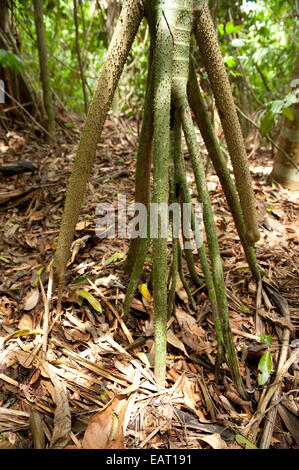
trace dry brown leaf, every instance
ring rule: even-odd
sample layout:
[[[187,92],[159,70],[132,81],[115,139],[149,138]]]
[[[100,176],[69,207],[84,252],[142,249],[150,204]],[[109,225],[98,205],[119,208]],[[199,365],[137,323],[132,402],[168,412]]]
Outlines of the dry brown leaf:
[[[76,228],[74,228],[78,231],[84,230],[86,228],[91,225],[92,222],[87,220],[83,220],[85,221],[80,221],[76,224]]]
[[[71,414],[65,385],[57,375],[54,367],[45,361],[41,361],[41,365],[42,367],[50,378],[54,386],[55,390],[55,399],[56,407],[54,415],[54,428],[52,436],[50,443],[50,448],[63,449],[68,443],[70,439],[71,425]]]
[[[174,394],[175,393],[179,393],[183,387],[185,375],[185,372],[184,372],[176,378],[177,376],[177,372],[172,369],[169,372],[169,376],[175,380],[175,382],[169,392],[170,396]],[[174,372],[174,376],[173,378],[173,373],[171,372]]]
[[[184,345],[177,337],[172,330],[169,329],[167,332],[167,341],[168,343],[184,352],[184,353],[188,358],[189,356]]]
[[[38,288],[31,290],[26,296],[24,300],[24,305],[23,309],[26,311],[29,311],[36,307],[37,304],[39,299],[39,292]]]
[[[289,431],[292,436],[295,440],[297,445],[299,445],[299,434],[298,421],[298,417],[291,413],[287,408],[280,404],[279,406],[278,404],[278,412],[286,427]]]
[[[77,329],[73,328],[65,328],[64,330],[64,334],[67,340],[71,342],[75,342],[77,341],[81,342],[86,343],[90,340],[90,334],[86,334],[81,332]]]
[[[133,377],[136,371],[136,370],[131,363],[127,362],[123,362],[119,361],[116,360],[114,363],[115,368],[120,372],[128,377]]]
[[[225,441],[221,438],[220,434],[216,433],[209,435],[200,435],[199,439],[207,443],[214,449],[227,449],[227,445]]]
[[[22,351],[16,351],[15,353],[15,357],[17,361],[22,367],[26,368],[31,369],[33,360],[34,360],[34,355],[28,352]]]
[[[177,274],[176,283],[176,287],[175,289],[176,293],[181,300],[185,303],[188,303],[189,301],[188,295],[187,294],[184,288],[181,280],[179,274]]]
[[[90,237],[90,235],[86,235],[81,238],[77,239],[72,243],[71,250],[71,259],[68,263],[68,266],[73,263],[76,258],[77,255],[82,248],[84,248],[87,242],[87,241]]]
[[[84,435],[82,446],[83,449],[124,449],[124,442],[123,423],[128,400],[120,400],[115,396],[111,403],[101,411],[96,414],[90,421]]]
[[[135,308],[133,309],[146,313],[148,313],[147,309],[144,306],[142,302],[138,299],[134,298],[131,304],[131,308]]]
[[[202,327],[199,326],[196,319],[194,317],[187,313],[182,310],[177,309],[176,312],[176,317],[181,328],[188,333],[191,333],[196,336],[203,337],[205,336],[205,333]]]
[[[188,408],[196,413],[196,403],[194,397],[194,384],[191,380],[186,377],[185,377],[182,389],[184,398],[184,402],[187,408]]]
[[[35,248],[37,245],[37,236],[33,234],[28,234],[26,235],[25,236],[25,240],[27,244],[30,248]]]
[[[182,338],[185,344],[189,347],[195,352],[199,354],[203,353],[204,351],[207,355],[213,351],[213,347],[210,342],[204,341],[198,337],[189,333],[186,333]]]
[[[32,330],[33,328],[33,321],[31,317],[27,314],[23,314],[21,318],[18,323],[18,329],[27,329]]]
[[[0,441],[0,450],[5,449],[15,449],[17,448],[8,441]]]

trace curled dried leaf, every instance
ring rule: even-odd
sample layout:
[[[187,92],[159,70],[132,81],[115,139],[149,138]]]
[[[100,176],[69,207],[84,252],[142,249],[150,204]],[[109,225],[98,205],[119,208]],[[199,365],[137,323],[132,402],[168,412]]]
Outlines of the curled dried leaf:
[[[93,417],[90,421],[86,430],[82,444],[83,449],[124,449],[124,441],[123,424],[125,413],[127,406],[127,400],[120,400],[115,396],[111,403]]]

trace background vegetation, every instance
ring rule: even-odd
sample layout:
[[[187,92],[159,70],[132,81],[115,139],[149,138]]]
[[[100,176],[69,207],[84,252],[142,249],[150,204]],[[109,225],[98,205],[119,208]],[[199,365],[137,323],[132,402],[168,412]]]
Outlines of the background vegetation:
[[[296,1],[266,0],[232,2],[228,1],[211,1],[210,6],[214,15],[214,19],[226,65],[229,71],[237,102],[242,109],[253,112],[270,111],[265,122],[266,130],[271,129],[275,118],[280,117],[283,111],[289,117],[288,109],[292,102],[290,94],[290,78],[293,71],[298,43],[296,36],[296,18],[298,14],[298,6]],[[58,104],[79,113],[84,113],[84,106],[76,46],[73,10],[73,2],[64,0],[57,1],[49,0],[44,2],[44,18],[49,56],[49,63],[51,83]],[[103,63],[118,12],[117,1],[79,0],[78,5],[79,42],[87,88],[87,95],[90,102],[98,73]],[[9,66],[15,68],[25,67],[38,91],[40,87],[38,55],[34,19],[33,2],[17,0],[9,4],[12,27],[18,48],[18,54],[0,49],[0,64],[4,67]],[[118,111],[132,114],[141,111],[145,89],[147,64],[149,50],[149,35],[145,21],[137,36],[118,90]]]

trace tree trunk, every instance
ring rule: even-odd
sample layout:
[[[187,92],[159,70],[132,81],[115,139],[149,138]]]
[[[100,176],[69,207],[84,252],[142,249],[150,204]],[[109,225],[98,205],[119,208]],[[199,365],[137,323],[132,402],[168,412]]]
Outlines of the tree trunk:
[[[7,18],[7,0],[0,0],[0,29],[1,31],[5,31],[5,29]]]
[[[182,269],[182,254],[179,242],[180,234],[174,231],[174,216],[172,220],[173,261],[171,271],[172,286],[168,298],[168,203],[180,199],[188,204],[192,216],[186,221],[193,233],[213,310],[218,350],[214,369],[216,376],[225,356],[235,385],[242,398],[246,395],[239,369],[230,326],[229,315],[222,264],[211,202],[188,100],[187,87],[189,75],[191,37],[193,26],[198,17],[197,36],[218,106],[233,162],[242,206],[250,213],[243,214],[244,222],[243,233],[245,238],[245,224],[247,239],[252,243],[257,237],[253,194],[242,136],[224,66],[215,35],[213,24],[205,4],[199,2],[195,10],[193,0],[145,0],[145,11],[151,33],[153,57],[149,80],[142,134],[146,141],[139,144],[138,180],[143,182],[143,177],[149,178],[151,138],[153,142],[153,171],[152,202],[147,219],[147,238],[141,238],[124,304],[124,316],[128,313],[140,275],[150,241],[152,240],[154,317],[155,325],[155,375],[158,386],[164,387],[166,373],[167,316],[174,308],[174,281],[178,272],[192,305],[196,306]],[[125,0],[124,5],[104,63],[81,137],[67,193],[65,206],[54,263],[55,273],[61,287],[64,280],[65,271],[86,185],[98,141],[122,70],[143,15],[139,0]],[[198,200],[203,205],[203,217],[211,266],[197,226],[186,177],[180,158],[182,128],[184,133],[197,186]],[[223,171],[224,162],[220,159],[219,168]],[[147,205],[149,192],[145,190],[146,200]],[[142,171],[143,162],[147,169]],[[210,45],[206,51],[205,42]],[[142,184],[137,186],[142,191]]]
[[[42,85],[43,95],[43,100],[44,106],[47,116],[47,129],[50,136],[46,139],[52,143],[56,141],[55,120],[54,108],[53,103],[51,90],[50,83],[50,79],[48,61],[48,54],[47,50],[45,30],[43,18],[43,0],[34,0],[34,13],[38,48],[40,68],[40,76]]]
[[[120,11],[121,7],[119,0],[111,0],[108,2],[107,13],[106,26],[108,43],[109,45],[112,38],[115,26],[115,21],[119,16]],[[111,109],[114,115],[117,116],[120,114],[119,97],[119,90],[117,86],[112,102]]]
[[[23,116],[20,110],[16,104],[16,100],[21,104],[26,106],[26,110],[29,112],[33,112],[35,108],[35,101],[32,92],[22,74],[12,70],[8,67],[4,68],[0,65],[0,78],[4,83],[4,88],[8,95],[5,95],[5,102],[4,107],[12,107],[11,111],[6,110],[6,117],[9,113],[23,119]],[[8,12],[8,4],[7,0],[0,0],[0,49],[8,51],[15,51],[11,42],[11,32],[9,31]]]
[[[143,11],[138,0],[125,0],[120,17],[107,53],[105,61],[101,69],[94,95],[90,104],[84,128],[80,140],[70,181],[68,186],[64,211],[54,262],[55,274],[55,281],[62,285],[64,279],[67,262],[69,258],[71,245],[74,237],[75,228],[79,215],[84,193],[91,169],[96,150],[102,131],[120,76],[143,15]]]
[[[293,120],[290,120],[284,116],[282,124],[282,128],[279,141],[279,145],[284,151],[288,153],[295,163],[299,166],[299,103],[296,103],[291,106],[291,110],[293,115]],[[275,156],[272,173],[272,177],[279,183],[286,188],[293,190],[299,190],[299,173],[284,156],[279,150],[277,150]],[[299,83],[298,79],[299,75],[299,54],[297,54],[295,70],[292,76],[293,84],[298,88]]]
[[[246,237],[249,244],[254,244],[260,237],[257,223],[255,201],[247,159],[242,133],[235,106],[229,82],[211,16],[206,3],[195,29],[195,35],[204,64],[207,71],[220,117],[227,145],[233,165],[237,188],[243,213],[246,229]]]
[[[81,53],[79,41],[79,32],[78,19],[78,15],[77,0],[73,0],[73,6],[74,20],[75,26],[76,46],[77,54],[80,72],[81,77],[83,94],[84,100],[84,105],[85,113],[87,116],[88,108],[88,102],[86,88],[86,82],[83,65],[81,55]]]

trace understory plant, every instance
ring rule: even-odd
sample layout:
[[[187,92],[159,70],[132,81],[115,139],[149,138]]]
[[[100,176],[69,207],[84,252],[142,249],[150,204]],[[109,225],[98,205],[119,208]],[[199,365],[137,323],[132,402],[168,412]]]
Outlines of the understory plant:
[[[213,313],[217,340],[217,355],[214,372],[219,372],[222,362],[226,359],[234,383],[241,396],[245,399],[246,393],[240,373],[229,320],[229,314],[222,263],[209,191],[191,113],[192,109],[232,212],[249,265],[255,278],[260,279],[259,269],[254,254],[253,245],[259,238],[255,209],[255,202],[243,139],[229,83],[211,17],[206,2],[199,0],[125,0],[90,106],[80,141],[66,197],[65,207],[54,261],[55,279],[59,287],[60,297],[75,229],[98,141],[123,68],[139,26],[144,16],[148,22],[151,39],[148,76],[143,118],[136,164],[135,201],[144,203],[148,207],[147,228],[151,219],[152,204],[192,203],[186,176],[182,151],[182,136],[185,140],[195,180],[198,200],[202,205],[207,248],[202,242],[194,211],[191,210],[190,229],[195,238],[196,246]],[[202,282],[196,270],[192,250],[182,250],[179,234],[172,228],[172,242],[170,276],[168,276],[168,239],[162,229],[164,221],[158,212],[158,234],[151,239],[150,229],[144,237],[131,241],[126,268],[132,272],[123,307],[123,318],[126,319],[139,280],[149,247],[152,242],[152,269],[155,329],[155,374],[158,385],[163,388],[165,384],[166,364],[167,319],[175,310],[175,288],[177,276],[181,277],[183,284],[182,257],[186,256],[192,278],[198,285]],[[216,102],[233,168],[236,184],[234,185],[219,147],[203,101],[191,60],[191,38],[194,33]],[[185,282],[191,305],[196,306],[189,289]],[[153,175],[152,186],[150,180],[151,166]]]

